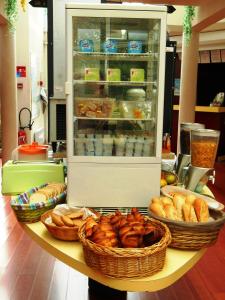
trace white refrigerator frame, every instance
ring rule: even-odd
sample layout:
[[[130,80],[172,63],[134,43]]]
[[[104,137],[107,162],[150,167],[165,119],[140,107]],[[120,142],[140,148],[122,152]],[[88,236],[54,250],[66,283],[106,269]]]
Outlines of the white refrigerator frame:
[[[159,195],[160,191],[161,161],[162,138],[163,116],[164,90],[165,63],[166,41],[166,18],[167,10],[166,6],[146,5],[90,4],[71,4],[66,4],[66,57],[67,67],[65,88],[67,103],[67,160],[68,204],[78,206],[101,207],[147,207],[150,197]],[[160,46],[158,80],[158,100],[156,118],[157,122],[156,129],[156,155],[153,157],[120,157],[74,156],[73,153],[73,121],[74,123],[73,108],[74,103],[73,96],[73,72],[72,68],[73,64],[72,60],[73,56],[72,21],[72,17],[84,17],[133,18],[160,19]]]

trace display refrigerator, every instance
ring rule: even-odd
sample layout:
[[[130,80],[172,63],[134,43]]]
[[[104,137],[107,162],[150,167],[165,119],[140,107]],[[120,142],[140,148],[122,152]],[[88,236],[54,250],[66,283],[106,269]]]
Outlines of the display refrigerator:
[[[147,207],[150,198],[159,195],[160,191],[161,161],[164,87],[166,38],[166,18],[167,10],[165,6],[141,5],[95,4],[66,4],[66,53],[67,77],[65,85],[67,100],[67,157],[68,203],[71,205],[108,208]]]

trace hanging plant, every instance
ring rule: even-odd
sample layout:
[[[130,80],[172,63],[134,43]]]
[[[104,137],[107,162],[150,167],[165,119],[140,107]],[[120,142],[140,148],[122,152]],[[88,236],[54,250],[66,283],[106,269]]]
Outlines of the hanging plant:
[[[190,41],[192,33],[192,22],[195,16],[195,7],[193,6],[185,6],[184,11],[183,28],[185,44],[188,45]]]
[[[14,31],[18,12],[17,0],[5,0],[5,10],[6,14],[9,24],[10,30]]]

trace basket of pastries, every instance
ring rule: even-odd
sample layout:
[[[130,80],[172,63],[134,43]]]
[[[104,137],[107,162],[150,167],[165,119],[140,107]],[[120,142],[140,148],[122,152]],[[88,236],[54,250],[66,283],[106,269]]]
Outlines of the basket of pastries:
[[[63,183],[59,183],[56,182],[44,184],[38,187],[35,187],[26,192],[15,197],[11,200],[10,204],[16,215],[18,221],[26,223],[30,223],[39,221],[42,214],[48,210],[53,209],[57,204],[65,202],[66,196],[66,185]]]
[[[74,241],[78,240],[78,231],[80,227],[84,224],[86,218],[90,217],[97,218],[97,216],[90,210],[86,208],[69,207],[67,204],[58,204],[55,208],[44,213],[41,217],[41,221],[45,226],[52,236],[58,239],[66,241]]]
[[[184,190],[184,192],[169,192],[167,196],[155,197],[151,199],[149,206],[149,216],[155,218],[163,222],[169,227],[172,237],[172,241],[169,247],[184,249],[196,250],[213,245],[216,241],[219,233],[225,221],[225,214],[223,211],[215,209],[210,209],[210,207],[206,200],[200,195]]]
[[[79,239],[83,246],[84,257],[87,265],[101,272],[105,275],[117,278],[128,278],[149,276],[161,270],[164,265],[166,253],[166,249],[171,240],[170,232],[167,226],[161,222],[150,218],[141,214],[136,208],[132,208],[130,213],[125,215],[117,210],[114,214],[102,215],[96,220],[90,217],[81,227],[79,231]]]

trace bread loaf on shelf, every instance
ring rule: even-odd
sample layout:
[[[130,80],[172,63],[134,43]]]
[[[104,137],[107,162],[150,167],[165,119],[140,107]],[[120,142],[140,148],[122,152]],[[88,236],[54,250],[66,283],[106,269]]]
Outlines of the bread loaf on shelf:
[[[194,222],[207,222],[209,219],[209,213],[208,206],[205,200],[201,198],[197,198],[193,195],[188,195],[186,196],[180,193],[174,193],[171,195],[172,199],[168,200],[168,197],[154,197],[151,201],[149,206],[149,210],[157,216],[166,218],[177,221]]]

